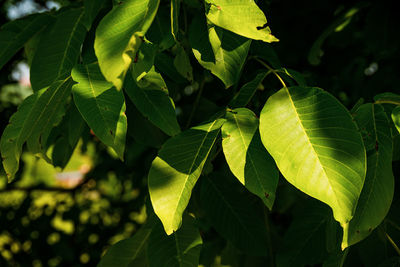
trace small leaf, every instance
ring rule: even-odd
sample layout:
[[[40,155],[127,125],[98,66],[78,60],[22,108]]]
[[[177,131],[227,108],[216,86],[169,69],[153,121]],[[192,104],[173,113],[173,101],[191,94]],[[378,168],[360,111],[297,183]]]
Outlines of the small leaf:
[[[367,172],[364,184],[353,219],[350,221],[349,228],[348,239],[343,238],[342,249],[354,244],[364,239],[382,222],[389,210],[393,198],[394,190],[394,178],[392,170],[392,139],[389,121],[381,105],[365,104],[358,108],[354,116],[359,128],[366,130],[364,141],[367,151]]]
[[[140,81],[152,68],[154,64],[155,57],[157,50],[157,46],[147,41],[144,41],[141,46],[139,51],[136,53],[134,61],[132,65],[132,75],[135,81]]]
[[[381,104],[387,104],[400,105],[400,95],[389,92],[385,92],[387,93],[382,93],[375,96],[374,99],[376,103]]]
[[[248,190],[260,197],[268,208],[271,209],[274,202],[276,189],[278,181],[278,172],[272,158],[262,145],[258,131],[259,120],[252,111],[244,108],[239,108],[227,113],[225,122],[221,130],[223,139],[222,144],[224,154],[231,171]]]
[[[154,66],[139,82],[135,82],[132,78],[128,77],[125,90],[129,97],[141,113],[151,121],[155,125],[168,135],[173,136],[180,132],[180,127],[177,121],[175,110],[172,100],[168,95],[168,92],[164,81],[160,74],[154,70]]]
[[[232,108],[235,108],[244,107],[248,104],[258,88],[262,83],[262,82],[268,74],[268,72],[262,72],[257,74],[255,78],[251,81],[243,85],[239,92],[235,96],[230,102],[228,106]]]
[[[318,88],[306,87],[291,87],[282,89],[270,97],[262,110],[260,118],[260,131],[262,142],[276,162],[279,169],[285,178],[296,187],[305,193],[327,204],[332,208],[335,219],[340,222],[346,233],[349,222],[352,218],[364,183],[366,168],[366,154],[362,138],[349,113],[340,102],[328,93]]]
[[[72,80],[69,78],[63,81],[57,81],[49,87],[38,91],[32,95],[26,98],[20,106],[17,112],[10,118],[10,122],[5,129],[0,141],[0,148],[3,161],[3,166],[11,183],[19,167],[19,162],[23,144],[28,141],[28,148],[34,153],[42,152],[42,156],[46,157],[42,148],[46,143],[51,130],[58,123],[65,111],[63,106],[67,98],[70,94],[72,84]]]
[[[219,133],[220,128],[224,122],[223,118],[206,124],[194,127],[179,134],[168,140],[162,147],[158,155],[151,165],[148,177],[148,184],[151,201],[155,212],[162,222],[166,233],[170,235],[180,227],[182,219],[182,214],[189,202],[192,190],[201,173],[209,153]]]
[[[182,46],[179,45],[177,54],[175,57],[174,61],[174,65],[178,72],[180,74],[184,77],[190,82],[194,81],[193,80],[193,72],[188,55]]]
[[[123,159],[125,146],[125,139],[127,128],[127,121],[125,113],[125,105],[123,93],[115,89],[111,83],[105,80],[101,73],[97,63],[86,65],[77,65],[72,72],[72,78],[79,83],[73,86],[73,94],[75,104],[82,116],[98,138],[105,144],[113,148],[121,160]]]
[[[227,88],[238,82],[239,77],[250,47],[251,41],[221,28],[214,26],[210,26],[208,30],[205,19],[200,16],[194,18],[189,30],[189,40],[194,54],[199,63],[205,68],[209,70],[223,82]]]
[[[118,90],[122,88],[125,75],[142,42],[142,38],[145,34],[152,23],[159,5],[159,0],[126,0],[120,5],[116,5],[101,21],[96,31],[96,35],[94,47],[96,55],[98,59],[100,68],[106,80],[112,82]]]
[[[239,190],[243,189],[233,176],[225,177],[224,173],[215,173],[202,179],[200,198],[201,204],[206,213],[206,217],[210,222],[214,229],[223,237],[231,242],[237,248],[246,254],[262,256],[268,254],[268,239],[264,220],[263,207],[260,202],[256,202],[248,192]]]
[[[30,71],[30,77],[33,90],[36,91],[50,85],[54,81],[64,79],[70,76],[71,70],[77,62],[80,53],[80,49],[86,34],[86,29],[83,24],[84,14],[84,9],[71,9],[60,14],[57,19],[53,27],[43,37],[38,44],[38,48],[32,60],[32,65]]]
[[[21,19],[11,21],[3,25],[0,29],[0,70],[15,54],[19,50],[34,36],[42,30],[55,19],[49,15],[45,13],[37,14],[31,15]]]
[[[215,25],[248,38],[256,40],[261,40],[265,42],[277,42],[279,40],[271,34],[271,30],[267,25],[267,20],[263,12],[259,8],[253,0],[206,0],[206,2],[209,6],[206,13],[208,21]]]
[[[187,267],[198,266],[199,262],[200,253],[202,246],[202,240],[198,229],[195,224],[195,220],[190,216],[185,214],[183,217],[182,227],[178,230],[168,237],[164,231],[161,223],[158,223],[155,227],[150,236],[147,252],[148,256],[148,262],[150,267],[171,267],[169,266]]]

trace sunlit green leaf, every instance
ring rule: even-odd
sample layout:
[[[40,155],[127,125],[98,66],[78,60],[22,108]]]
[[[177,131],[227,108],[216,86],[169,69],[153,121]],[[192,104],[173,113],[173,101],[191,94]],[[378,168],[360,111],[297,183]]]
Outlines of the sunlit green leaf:
[[[141,38],[145,35],[154,18],[158,8],[159,0],[126,0],[120,5],[116,5],[101,21],[96,31],[96,35],[94,47],[96,55],[98,59],[100,68],[106,80],[112,82],[117,89],[121,89],[125,75],[142,42]]]
[[[150,236],[148,247],[148,262],[150,267],[168,267],[172,266],[183,267],[197,267],[199,261],[200,251],[202,247],[202,240],[193,218],[185,214],[183,217],[182,227],[171,235],[167,235],[164,230],[161,223],[158,223],[154,228]]]
[[[175,109],[172,101],[168,95],[168,91],[165,82],[159,73],[154,70],[154,66],[138,83],[128,76],[125,90],[126,92],[139,111],[155,125],[167,134],[171,136],[178,134],[180,132],[180,128],[176,118]]]
[[[268,238],[265,226],[263,210],[260,202],[255,202],[256,199],[251,197],[248,192],[241,191],[240,183],[236,181],[234,177],[221,173],[215,173],[207,177],[202,180],[201,189],[201,204],[206,212],[206,217],[210,222],[213,227],[220,235],[231,242],[237,248],[243,252],[252,255],[268,255]]]
[[[111,83],[105,80],[101,73],[97,63],[86,65],[77,65],[72,72],[72,77],[78,84],[73,86],[73,90],[74,101],[78,109],[82,116],[98,138],[105,144],[113,148],[119,157],[123,160],[125,145],[125,139],[127,128],[127,121],[125,113],[125,105],[123,93],[115,89]]]
[[[253,0],[205,0],[208,6],[206,11],[207,19],[213,24],[248,38],[256,40],[261,40],[265,42],[275,42],[279,40],[271,34],[271,30],[267,25],[267,19],[262,11]]]
[[[391,116],[394,124],[396,128],[399,132],[400,134],[400,106],[395,107],[392,111],[392,112]]]
[[[60,14],[57,19],[53,27],[43,36],[38,45],[38,48],[32,60],[32,65],[30,71],[30,76],[32,88],[36,91],[50,85],[53,81],[63,79],[69,76],[73,67],[77,63],[80,52],[81,46],[84,40],[86,33],[86,29],[83,23],[84,15],[84,9],[71,9]]]
[[[366,168],[366,153],[361,136],[348,111],[330,94],[318,88],[308,87],[291,87],[282,89],[270,97],[263,108],[260,118],[260,131],[262,142],[275,160],[280,171],[289,182],[305,193],[327,204],[332,208],[335,219],[340,222],[346,233],[349,222],[353,216],[360,193],[364,183]]]
[[[363,189],[361,193],[353,219],[350,221],[348,239],[342,241],[342,248],[352,245],[366,238],[384,219],[390,208],[394,192],[394,179],[392,171],[392,140],[389,121],[382,106],[371,104],[365,104],[360,106],[354,115],[356,121],[364,136],[364,142],[367,152],[367,173]]]
[[[151,165],[148,178],[149,193],[154,210],[162,222],[166,233],[170,235],[180,227],[182,219],[182,215],[189,201],[193,187],[201,174],[204,164],[224,122],[223,118],[200,126],[194,127],[175,136],[168,140],[162,147],[158,155]]]
[[[209,26],[208,30],[205,19],[200,16],[196,16],[193,20],[189,30],[189,38],[193,53],[200,64],[205,68],[209,70],[220,79],[222,80],[226,87],[229,87],[237,82],[240,76],[241,71],[248,53],[251,41],[226,30],[223,29],[216,26]]]
[[[9,181],[13,179],[18,169],[23,144],[27,141],[29,150],[34,153],[46,152],[42,150],[52,129],[60,120],[64,112],[64,105],[67,98],[70,94],[72,84],[72,80],[69,78],[63,81],[57,81],[49,87],[38,91],[32,95],[26,98],[19,108],[17,112],[10,118],[10,122],[3,132],[0,143],[0,147],[4,168],[7,174]]]
[[[12,21],[5,24],[0,28],[0,69],[12,58],[15,53],[23,47],[25,43],[29,41],[33,36],[42,30],[50,23],[55,19],[48,14],[44,13],[40,14],[31,15],[22,19]]]
[[[278,173],[273,160],[263,146],[260,139],[258,128],[259,120],[252,111],[244,108],[239,108],[226,113],[226,121],[222,127],[222,145],[226,160],[232,172],[247,189],[261,198],[267,207],[271,209],[275,199],[275,193],[278,181]]]

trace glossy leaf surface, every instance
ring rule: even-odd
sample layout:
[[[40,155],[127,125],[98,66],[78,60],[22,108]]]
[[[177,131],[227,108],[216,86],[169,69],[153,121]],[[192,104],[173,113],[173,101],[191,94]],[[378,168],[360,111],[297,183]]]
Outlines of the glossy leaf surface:
[[[96,30],[96,36],[94,46],[96,55],[98,59],[100,68],[106,80],[112,82],[117,89],[121,89],[122,87],[125,75],[141,44],[141,39],[145,34],[150,26],[154,18],[158,8],[159,0],[127,0],[121,5],[116,5],[101,21]]]
[[[225,122],[222,128],[222,145],[226,160],[232,172],[241,183],[251,192],[260,197],[268,208],[271,209],[274,202],[276,189],[278,181],[278,171],[272,158],[262,145],[258,130],[259,120],[251,110],[243,108],[239,108],[227,113]]]
[[[123,93],[115,89],[111,83],[105,80],[101,73],[97,63],[86,65],[77,65],[72,72],[72,77],[78,84],[73,86],[73,90],[74,101],[78,109],[82,116],[98,138],[105,144],[113,148],[119,157],[123,160],[125,145],[125,139],[127,128],[127,119],[125,113],[125,105]]]
[[[366,170],[366,159],[365,150],[361,136],[356,127],[349,112],[333,96],[319,88],[303,87],[293,87],[282,89],[269,98],[260,115],[260,131],[262,142],[276,162],[279,169],[285,178],[296,187],[307,194],[327,204],[332,208],[335,219],[340,222],[345,229],[353,216],[364,182]]]
[[[204,164],[224,122],[223,118],[200,126],[194,127],[175,136],[168,140],[162,147],[158,155],[151,165],[148,178],[148,182],[151,201],[155,212],[162,222],[166,233],[170,235],[180,227],[182,219],[183,212],[188,204],[192,190],[202,171]]]

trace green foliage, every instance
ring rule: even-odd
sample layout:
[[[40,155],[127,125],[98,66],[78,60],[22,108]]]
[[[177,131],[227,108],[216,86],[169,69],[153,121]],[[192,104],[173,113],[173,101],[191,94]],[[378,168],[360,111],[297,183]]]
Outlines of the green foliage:
[[[63,1],[62,8],[32,15],[5,23],[0,29],[0,74],[2,120],[0,186],[0,226],[8,230],[0,231],[0,266],[5,258],[10,265],[39,265],[20,255],[40,255],[41,243],[15,241],[34,220],[38,229],[51,225],[46,244],[64,253],[62,258],[47,259],[47,265],[74,266],[80,264],[107,266],[339,266],[392,266],[400,261],[400,204],[394,178],[399,175],[400,121],[400,96],[391,92],[400,81],[392,74],[399,59],[396,53],[400,41],[397,35],[385,26],[394,24],[397,18],[388,6],[370,1],[361,4],[291,3],[289,10],[272,1],[234,0],[155,0],[93,1]],[[31,96],[9,88],[27,86],[12,84],[8,77],[13,65],[20,59],[27,60],[30,70]],[[11,223],[16,213],[7,211],[8,202],[21,218],[21,223]],[[63,184],[64,177],[79,176],[75,185]],[[385,31],[380,38],[371,38],[371,33]],[[97,234],[84,234],[91,227],[96,228]],[[74,241],[85,247],[73,248]],[[17,225],[15,232],[8,225]]]

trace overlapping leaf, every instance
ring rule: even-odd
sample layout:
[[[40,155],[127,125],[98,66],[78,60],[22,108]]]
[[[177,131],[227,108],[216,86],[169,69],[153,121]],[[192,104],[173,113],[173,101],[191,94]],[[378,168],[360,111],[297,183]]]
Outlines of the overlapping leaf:
[[[160,74],[154,70],[153,66],[144,77],[138,82],[134,81],[132,78],[128,77],[125,91],[126,91],[128,95],[139,111],[155,125],[168,135],[173,136],[180,132],[180,128],[176,118],[175,109],[172,101],[168,95],[168,92],[164,81]]]
[[[188,215],[184,215],[183,220],[182,227],[171,235],[167,236],[161,224],[162,223],[157,224],[151,234],[149,239],[148,250],[148,262],[150,267],[168,267],[172,266],[183,267],[197,267],[199,264],[199,258],[202,245],[202,240],[200,234],[193,218]]]
[[[268,74],[268,72],[262,72],[257,74],[255,78],[249,82],[243,85],[239,92],[235,96],[229,103],[229,107],[234,108],[245,107],[249,102],[262,82]]]
[[[248,38],[256,40],[261,40],[265,42],[275,42],[279,40],[271,34],[271,30],[267,25],[267,19],[262,11],[253,0],[205,0],[208,6],[206,11],[207,19],[213,24],[230,31]]]
[[[267,207],[271,210],[275,197],[275,193],[278,181],[278,173],[274,161],[262,145],[258,129],[259,120],[252,111],[244,108],[239,108],[226,113],[226,121],[222,127],[222,135],[223,139],[222,144],[226,160],[232,172],[247,189],[261,198]]]
[[[11,59],[14,54],[24,46],[24,44],[36,34],[42,30],[50,23],[55,19],[48,14],[44,13],[42,14],[37,14],[31,15],[22,19],[12,21],[4,25],[0,29],[0,69]]]
[[[366,238],[384,219],[390,208],[394,192],[394,179],[392,171],[392,159],[393,147],[389,121],[382,106],[371,104],[364,104],[358,108],[354,116],[358,126],[364,134],[364,142],[367,152],[367,173],[363,189],[360,196],[354,216],[349,225],[349,231],[347,239],[343,239],[342,248],[352,245]]]
[[[207,30],[206,20],[200,16],[194,18],[189,30],[189,38],[194,55],[200,64],[205,68],[209,70],[220,79],[224,83],[226,87],[229,87],[237,82],[240,76],[241,71],[248,53],[251,41],[226,30],[223,29],[216,26],[212,26]]]
[[[60,120],[64,112],[64,104],[67,98],[70,94],[72,84],[72,80],[69,78],[63,81],[57,81],[49,87],[38,91],[32,95],[26,98],[19,108],[17,112],[10,118],[10,122],[3,132],[0,143],[0,147],[4,168],[7,174],[9,181],[13,179],[18,169],[23,144],[27,141],[29,150],[34,153],[44,152],[42,146],[45,146],[48,137],[52,129]]]
[[[87,30],[90,30],[92,23],[101,9],[105,4],[106,1],[104,0],[84,0],[85,16],[84,20],[85,28],[86,26]]]
[[[96,55],[98,59],[100,68],[106,80],[112,82],[117,89],[121,89],[125,75],[141,44],[141,39],[145,34],[150,26],[154,18],[158,8],[159,0],[128,0],[119,5],[115,6],[101,21],[96,31],[96,36],[94,45]]]
[[[226,174],[220,173],[215,173],[202,180],[200,198],[202,206],[206,212],[206,216],[210,223],[221,236],[228,240],[237,248],[243,252],[252,255],[258,255],[262,256],[268,254],[268,239],[264,220],[263,207],[253,200],[257,200],[251,197],[248,192],[240,191],[240,184],[231,176],[225,178]]]
[[[194,127],[175,136],[168,140],[162,147],[158,155],[151,165],[148,178],[149,193],[154,210],[162,222],[166,233],[170,235],[180,227],[182,219],[182,215],[189,201],[193,187],[201,174],[204,164],[213,145],[219,133],[220,128],[224,122],[223,118],[203,125]]]
[[[77,65],[72,72],[72,77],[78,84],[73,86],[73,90],[74,101],[78,109],[82,116],[98,138],[105,144],[113,148],[119,157],[123,159],[125,144],[125,139],[127,128],[127,119],[125,113],[125,105],[123,93],[115,89],[111,83],[105,80],[101,73],[97,63],[86,65]]]
[[[366,154],[362,139],[348,111],[330,94],[318,88],[304,87],[293,87],[282,89],[270,97],[262,110],[260,118],[260,131],[262,142],[275,160],[280,171],[287,180],[296,187],[307,194],[327,204],[332,208],[335,219],[340,222],[346,233],[348,227],[348,223],[353,216],[360,193],[364,183],[366,168]]]
[[[63,79],[69,76],[72,69],[77,62],[80,52],[81,46],[84,40],[86,33],[86,29],[83,23],[84,17],[84,9],[71,9],[60,14],[57,19],[53,27],[41,39],[38,45],[38,49],[34,55],[30,72],[30,76],[32,88],[36,91],[50,85],[53,81]]]

